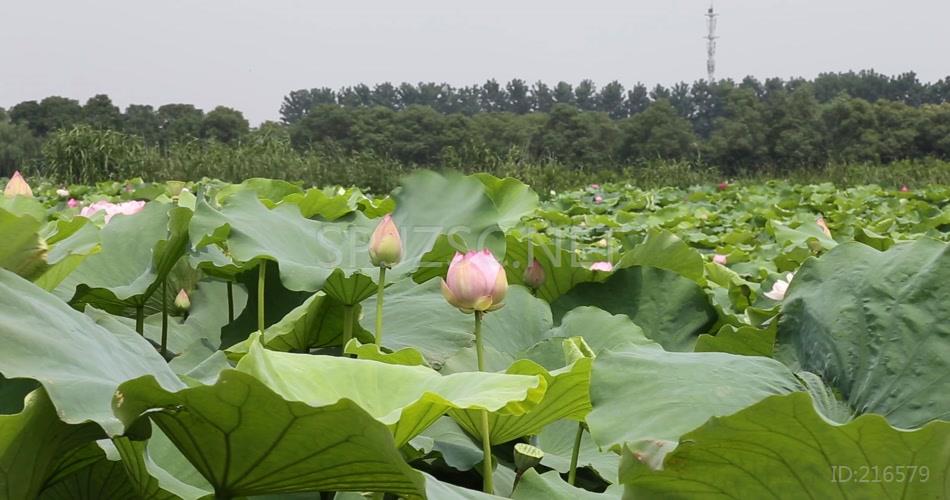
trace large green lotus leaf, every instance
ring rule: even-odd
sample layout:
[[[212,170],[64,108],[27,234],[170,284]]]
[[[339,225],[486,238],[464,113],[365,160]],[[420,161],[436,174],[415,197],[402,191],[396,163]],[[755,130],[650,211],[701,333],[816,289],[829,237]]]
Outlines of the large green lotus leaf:
[[[497,223],[504,230],[508,230],[516,226],[520,221],[523,215],[531,213],[538,207],[539,197],[529,186],[514,178],[498,178],[489,174],[481,173],[473,176],[484,184],[486,193],[494,204],[500,215]]]
[[[36,379],[44,386],[57,409],[60,419],[68,423],[76,424],[91,420],[99,424],[110,434],[122,433],[124,428],[111,411],[111,400],[116,387],[124,381],[145,375],[154,375],[163,386],[174,389],[184,386],[149,342],[131,330],[120,325],[107,329],[99,325],[88,316],[73,309],[56,297],[8,271],[0,269],[0,317],[5,318],[0,324],[0,369],[3,375],[10,378],[23,377]]]
[[[649,232],[643,242],[625,253],[620,263],[620,267],[641,266],[646,266],[669,270],[688,278],[702,285],[705,281],[704,275],[705,269],[704,260],[700,253],[670,232],[660,229],[654,229]]]
[[[783,396],[772,396],[733,415],[713,419],[682,437],[676,450],[664,457],[663,470],[654,471],[638,461],[631,452],[625,451],[620,480],[625,484],[625,497],[679,499],[711,498],[724,499],[904,499],[910,500],[947,498],[950,493],[950,476],[946,473],[950,458],[950,423],[936,420],[913,432],[894,429],[880,415],[864,415],[844,425],[832,424],[816,412],[808,395],[803,392]]]
[[[779,342],[792,346],[803,369],[816,373],[840,391],[857,413],[875,413],[883,415],[895,426],[905,428],[918,427],[931,420],[950,417],[950,260],[950,245],[923,238],[910,244],[898,244],[883,253],[859,243],[843,243],[820,258],[808,261],[795,276],[784,303],[779,329]]]
[[[582,421],[591,408],[589,392],[591,372],[591,358],[583,358],[562,369],[549,372],[539,365],[529,360],[518,360],[505,372],[514,375],[534,375],[542,377],[547,382],[547,388],[540,402],[523,414],[511,414],[511,412],[493,412],[489,413],[490,439],[493,444],[505,443],[520,437],[537,434],[547,425],[560,419],[567,418]],[[481,440],[481,411],[454,409],[449,414],[468,432]]]
[[[338,345],[342,334],[342,318],[339,310],[342,306],[322,292],[318,292],[289,312],[278,322],[268,326],[260,337],[253,334],[245,340],[228,348],[229,358],[238,359],[249,350],[251,344],[259,341],[269,349],[286,352],[308,352],[312,348],[330,345]]]
[[[584,283],[577,286],[552,304],[552,310],[556,319],[578,306],[593,305],[615,314],[625,314],[641,327],[646,335],[670,350],[691,351],[697,336],[705,331],[716,320],[716,315],[703,290],[694,282],[671,271],[649,267],[638,267],[619,269],[603,283]]]
[[[55,228],[47,239],[47,243],[51,246],[46,260],[50,265],[39,278],[33,281],[44,290],[52,291],[85,260],[87,256],[99,250],[99,227],[84,217],[76,217],[70,220],[60,220],[56,222]]]
[[[235,370],[224,370],[215,385],[196,387],[170,392],[160,387],[152,377],[144,377],[124,383],[116,393],[115,410],[123,421],[130,424],[145,414],[159,427],[212,486],[217,496],[230,498],[265,494],[310,491],[385,491],[413,498],[423,498],[424,482],[423,477],[404,462],[388,428],[350,400],[346,398],[327,406],[313,407],[301,402],[287,401],[251,375]]]
[[[325,282],[323,290],[326,294],[341,303],[347,305],[354,305],[358,304],[370,296],[377,292],[378,288],[374,279],[360,272],[356,272],[347,277],[342,269],[336,269],[330,275]]]
[[[91,442],[82,447],[77,448],[66,454],[60,459],[53,476],[48,481],[42,492],[36,498],[43,500],[91,500],[114,499],[135,499],[162,500],[175,497],[158,495],[143,497],[128,477],[122,462],[117,457],[113,459],[95,442]]]
[[[449,417],[443,416],[411,440],[409,445],[426,454],[434,452],[439,454],[448,466],[460,471],[470,470],[483,461],[484,454],[480,443],[476,444],[468,434],[453,420]]]
[[[472,315],[465,314],[447,303],[442,295],[439,280],[432,280],[418,285],[412,279],[403,279],[386,288],[384,297],[382,346],[394,352],[406,348],[414,348],[420,351],[433,368],[440,369],[447,359],[462,349],[474,344],[474,320]],[[364,314],[358,319],[362,328],[370,332],[374,332],[376,304],[376,299],[374,295],[362,303]]]
[[[248,293],[247,303],[242,310],[235,309],[236,319],[221,329],[221,348],[228,348],[246,339],[252,333],[258,331],[258,300],[259,268],[256,267],[236,275],[234,287],[242,286]],[[264,321],[265,329],[269,326],[277,323],[314,294],[310,292],[300,292],[288,290],[281,281],[276,263],[269,261],[260,261],[266,263],[265,283],[264,306],[265,310]]]
[[[149,441],[134,441],[124,436],[112,439],[130,480],[136,488],[142,498],[173,498],[187,500],[196,500],[213,494],[212,487],[172,444],[160,429],[154,429]],[[181,479],[187,478],[193,485]],[[156,460],[156,447],[158,450]]]
[[[162,281],[185,251],[188,240],[188,225],[192,212],[185,208],[151,202],[139,213],[129,216],[117,216],[100,231],[101,251],[85,258],[79,266],[60,283],[56,290],[58,295],[76,305],[89,304],[119,314],[129,307],[145,305],[150,295],[160,286]]]
[[[594,362],[590,395],[593,408],[587,419],[591,434],[599,446],[617,450],[623,443],[647,440],[674,440],[714,416],[730,414],[771,395],[804,390],[803,386],[786,366],[770,358],[716,353],[687,353],[667,352],[656,346],[631,346],[622,351],[609,351],[599,354]]]
[[[378,269],[371,265],[367,251],[369,237],[376,224],[358,212],[352,220],[340,222],[323,222],[304,218],[296,204],[282,204],[272,209],[264,205],[252,192],[242,191],[234,194],[222,208],[216,209],[203,200],[199,200],[191,226],[192,245],[198,249],[210,244],[226,245],[229,257],[239,263],[266,260],[278,262],[281,281],[289,290],[313,292],[319,290],[335,268],[342,268],[349,274],[361,269],[365,275],[378,276]],[[217,263],[215,267],[223,267],[223,263]]]
[[[298,206],[303,216],[307,218],[314,218],[319,217],[324,220],[331,221],[338,219],[356,210],[359,201],[364,199],[361,193],[357,190],[351,190],[340,195],[336,194],[329,194],[318,188],[312,188],[302,193],[293,193],[284,197],[279,203],[292,203]]]
[[[620,487],[612,487],[602,493],[594,492],[573,486],[564,481],[556,471],[550,471],[540,474],[533,468],[524,473],[515,490],[511,496],[512,500],[619,500],[621,495]]]
[[[0,496],[11,499],[24,498],[36,498],[52,475],[61,456],[100,437],[103,431],[93,424],[70,425],[60,421],[55,408],[42,388],[27,394],[22,412],[12,415],[0,415]]]
[[[506,253],[504,261],[508,282],[512,284],[524,284],[523,275],[525,269],[533,260],[537,260],[545,273],[545,280],[537,291],[538,297],[551,302],[567,292],[579,283],[595,280],[595,273],[586,267],[580,265],[577,254],[573,252],[575,243],[561,241],[551,242],[541,234],[533,234],[520,237],[510,233],[506,239]]]
[[[255,343],[237,365],[238,370],[252,375],[285,398],[315,406],[329,405],[345,398],[354,401],[381,422],[391,427],[398,445],[403,445],[450,409],[483,409],[504,414],[517,415],[525,414],[541,401],[546,388],[545,380],[535,375],[506,374],[471,372],[444,376],[427,367],[398,365],[341,357],[317,356],[269,351]]]
[[[17,216],[5,210],[0,209],[0,230],[4,236],[0,242],[0,267],[14,272],[29,279],[36,277],[46,269],[47,245],[38,234],[43,223],[29,215]]]
[[[423,473],[426,479],[426,490],[427,498],[434,500],[501,500],[505,498],[500,496],[489,494],[476,490],[466,488],[442,481],[428,474]]]
[[[628,316],[621,314],[613,315],[596,307],[582,306],[569,311],[561,320],[561,324],[546,333],[545,338],[524,352],[523,356],[534,361],[551,370],[565,366],[567,362],[564,352],[564,341],[574,337],[582,337],[595,355],[607,350],[619,350],[629,345],[655,345],[655,343],[644,336],[642,329],[631,321]]]
[[[501,371],[506,369],[517,360],[524,357],[524,353],[531,347],[548,336],[553,323],[549,305],[543,300],[534,297],[528,289],[516,285],[509,287],[502,308],[484,315],[482,330],[484,349],[485,367],[486,371]],[[477,358],[474,346],[461,350],[445,362],[442,373],[456,373],[466,371],[477,371]],[[469,323],[469,332],[474,330],[474,315],[464,315]]]
[[[351,339],[343,349],[344,353],[352,355],[357,358],[382,362],[391,364],[415,366],[420,365],[429,366],[421,352],[413,348],[404,348],[394,352],[390,353],[382,351],[379,346],[373,343],[363,344],[357,339]]]
[[[265,200],[272,205],[277,202],[289,196],[296,194],[302,193],[303,189],[299,186],[283,180],[262,178],[251,178],[245,180],[239,184],[230,184],[226,185],[216,192],[214,198],[216,203],[220,204],[225,202],[233,196],[239,193],[253,193],[262,200]]]
[[[17,217],[27,215],[38,221],[44,221],[47,217],[47,211],[44,205],[38,199],[22,196],[9,197],[3,196],[0,199],[0,209]]]
[[[545,453],[540,464],[551,468],[561,473],[568,473],[576,434],[579,423],[572,420],[560,420],[547,425],[537,436],[535,445]],[[578,461],[578,467],[590,467],[603,479],[610,483],[618,483],[618,470],[620,462],[620,456],[610,451],[601,451],[591,437],[589,433],[585,431],[582,437]]]
[[[704,334],[699,337],[694,350],[700,352],[725,352],[735,354],[772,357],[776,333],[777,323],[773,322],[766,328],[757,328],[750,326],[737,327],[730,325],[723,325],[715,335]]]

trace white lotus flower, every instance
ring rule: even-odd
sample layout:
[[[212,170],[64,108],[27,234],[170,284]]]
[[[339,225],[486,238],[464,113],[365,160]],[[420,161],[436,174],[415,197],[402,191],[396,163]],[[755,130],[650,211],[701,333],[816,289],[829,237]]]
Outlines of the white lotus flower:
[[[770,291],[763,294],[767,297],[773,300],[779,301],[783,300],[787,291],[788,287],[794,276],[794,273],[789,272],[786,276],[786,280],[778,280],[774,282]]]

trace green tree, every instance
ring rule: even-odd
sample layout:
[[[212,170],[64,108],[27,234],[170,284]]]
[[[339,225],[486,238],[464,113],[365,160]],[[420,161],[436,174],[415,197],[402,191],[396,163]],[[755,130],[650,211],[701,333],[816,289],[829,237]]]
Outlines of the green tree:
[[[731,91],[726,102],[725,116],[716,120],[715,127],[707,145],[709,153],[715,163],[726,172],[733,173],[743,169],[750,169],[763,165],[767,160],[766,124],[764,107],[752,89],[744,88]]]
[[[769,126],[766,131],[766,140],[768,144],[770,159],[776,164],[795,167],[811,167],[822,164],[826,161],[822,140],[819,104],[810,85],[803,85],[790,92],[784,89],[779,90],[771,89],[766,100],[766,120]]]
[[[205,115],[201,124],[201,136],[205,138],[216,140],[223,143],[234,143],[249,132],[249,124],[241,112],[224,106],[218,106]]]
[[[167,104],[158,108],[157,113],[160,124],[160,142],[164,147],[170,144],[200,137],[204,113],[203,111],[190,104]]]
[[[14,171],[19,170],[39,156],[41,143],[25,125],[13,123],[7,120],[0,119],[0,176],[9,177]]]
[[[849,162],[864,161],[873,162],[878,160],[877,152],[880,139],[877,132],[877,125],[874,109],[870,103],[863,99],[853,98],[846,95],[841,95],[822,106],[821,118],[827,151],[831,159],[840,162]]]
[[[518,114],[524,114],[532,111],[532,105],[528,86],[522,79],[512,79],[506,86],[508,107],[508,111]]]
[[[108,95],[103,94],[99,94],[88,99],[82,109],[83,118],[83,122],[95,128],[117,130],[121,130],[122,124],[122,115],[118,107],[114,105]]]
[[[615,80],[609,83],[602,88],[597,100],[599,104],[599,110],[606,113],[613,119],[619,119],[627,116],[624,100],[624,86]]]
[[[126,109],[122,117],[123,124],[121,129],[129,134],[141,137],[145,140],[146,144],[153,145],[157,144],[159,140],[161,132],[161,120],[151,105],[130,104]]]
[[[620,150],[620,159],[625,160],[680,159],[690,156],[696,149],[698,140],[687,120],[679,116],[668,100],[660,99],[652,104],[644,111],[622,122],[620,128],[622,139]]]
[[[532,154],[538,158],[553,158],[565,163],[572,167],[604,167],[612,164],[619,140],[619,131],[615,122],[604,113],[592,112],[583,112],[573,106],[562,104],[556,104],[548,115],[545,124],[540,127],[532,141]]]

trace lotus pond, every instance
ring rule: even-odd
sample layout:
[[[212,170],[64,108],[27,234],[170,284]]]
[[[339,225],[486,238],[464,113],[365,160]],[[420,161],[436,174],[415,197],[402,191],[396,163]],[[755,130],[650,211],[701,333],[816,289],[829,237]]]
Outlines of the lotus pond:
[[[776,183],[648,190],[622,185],[590,186],[571,192],[538,194],[517,180],[418,172],[389,195],[370,196],[354,188],[305,188],[281,181],[253,178],[241,184],[131,181],[67,187],[13,179],[0,204],[0,497],[13,499],[336,498],[586,500],[674,498],[950,499],[950,188],[810,187]]]

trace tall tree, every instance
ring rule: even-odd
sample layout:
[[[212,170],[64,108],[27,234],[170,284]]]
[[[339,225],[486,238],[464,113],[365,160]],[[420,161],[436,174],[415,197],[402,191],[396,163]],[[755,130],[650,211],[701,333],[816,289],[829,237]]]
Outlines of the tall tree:
[[[588,79],[584,79],[574,89],[575,102],[579,109],[586,111],[595,111],[598,107],[596,86],[592,80]]]
[[[206,138],[216,140],[223,143],[231,143],[236,142],[249,132],[249,124],[241,112],[234,109],[223,106],[218,106],[206,114],[201,124],[201,135]]]
[[[83,122],[95,128],[104,129],[121,130],[122,122],[122,116],[118,107],[114,105],[108,95],[103,94],[99,94],[87,100],[82,109],[83,118]]]
[[[506,84],[506,89],[508,97],[507,102],[507,110],[517,114],[524,114],[532,111],[532,108],[528,85],[523,80],[515,78]]]
[[[624,86],[615,80],[603,86],[597,99],[599,106],[599,110],[606,113],[613,119],[619,119],[627,116],[627,112],[624,101]]]

